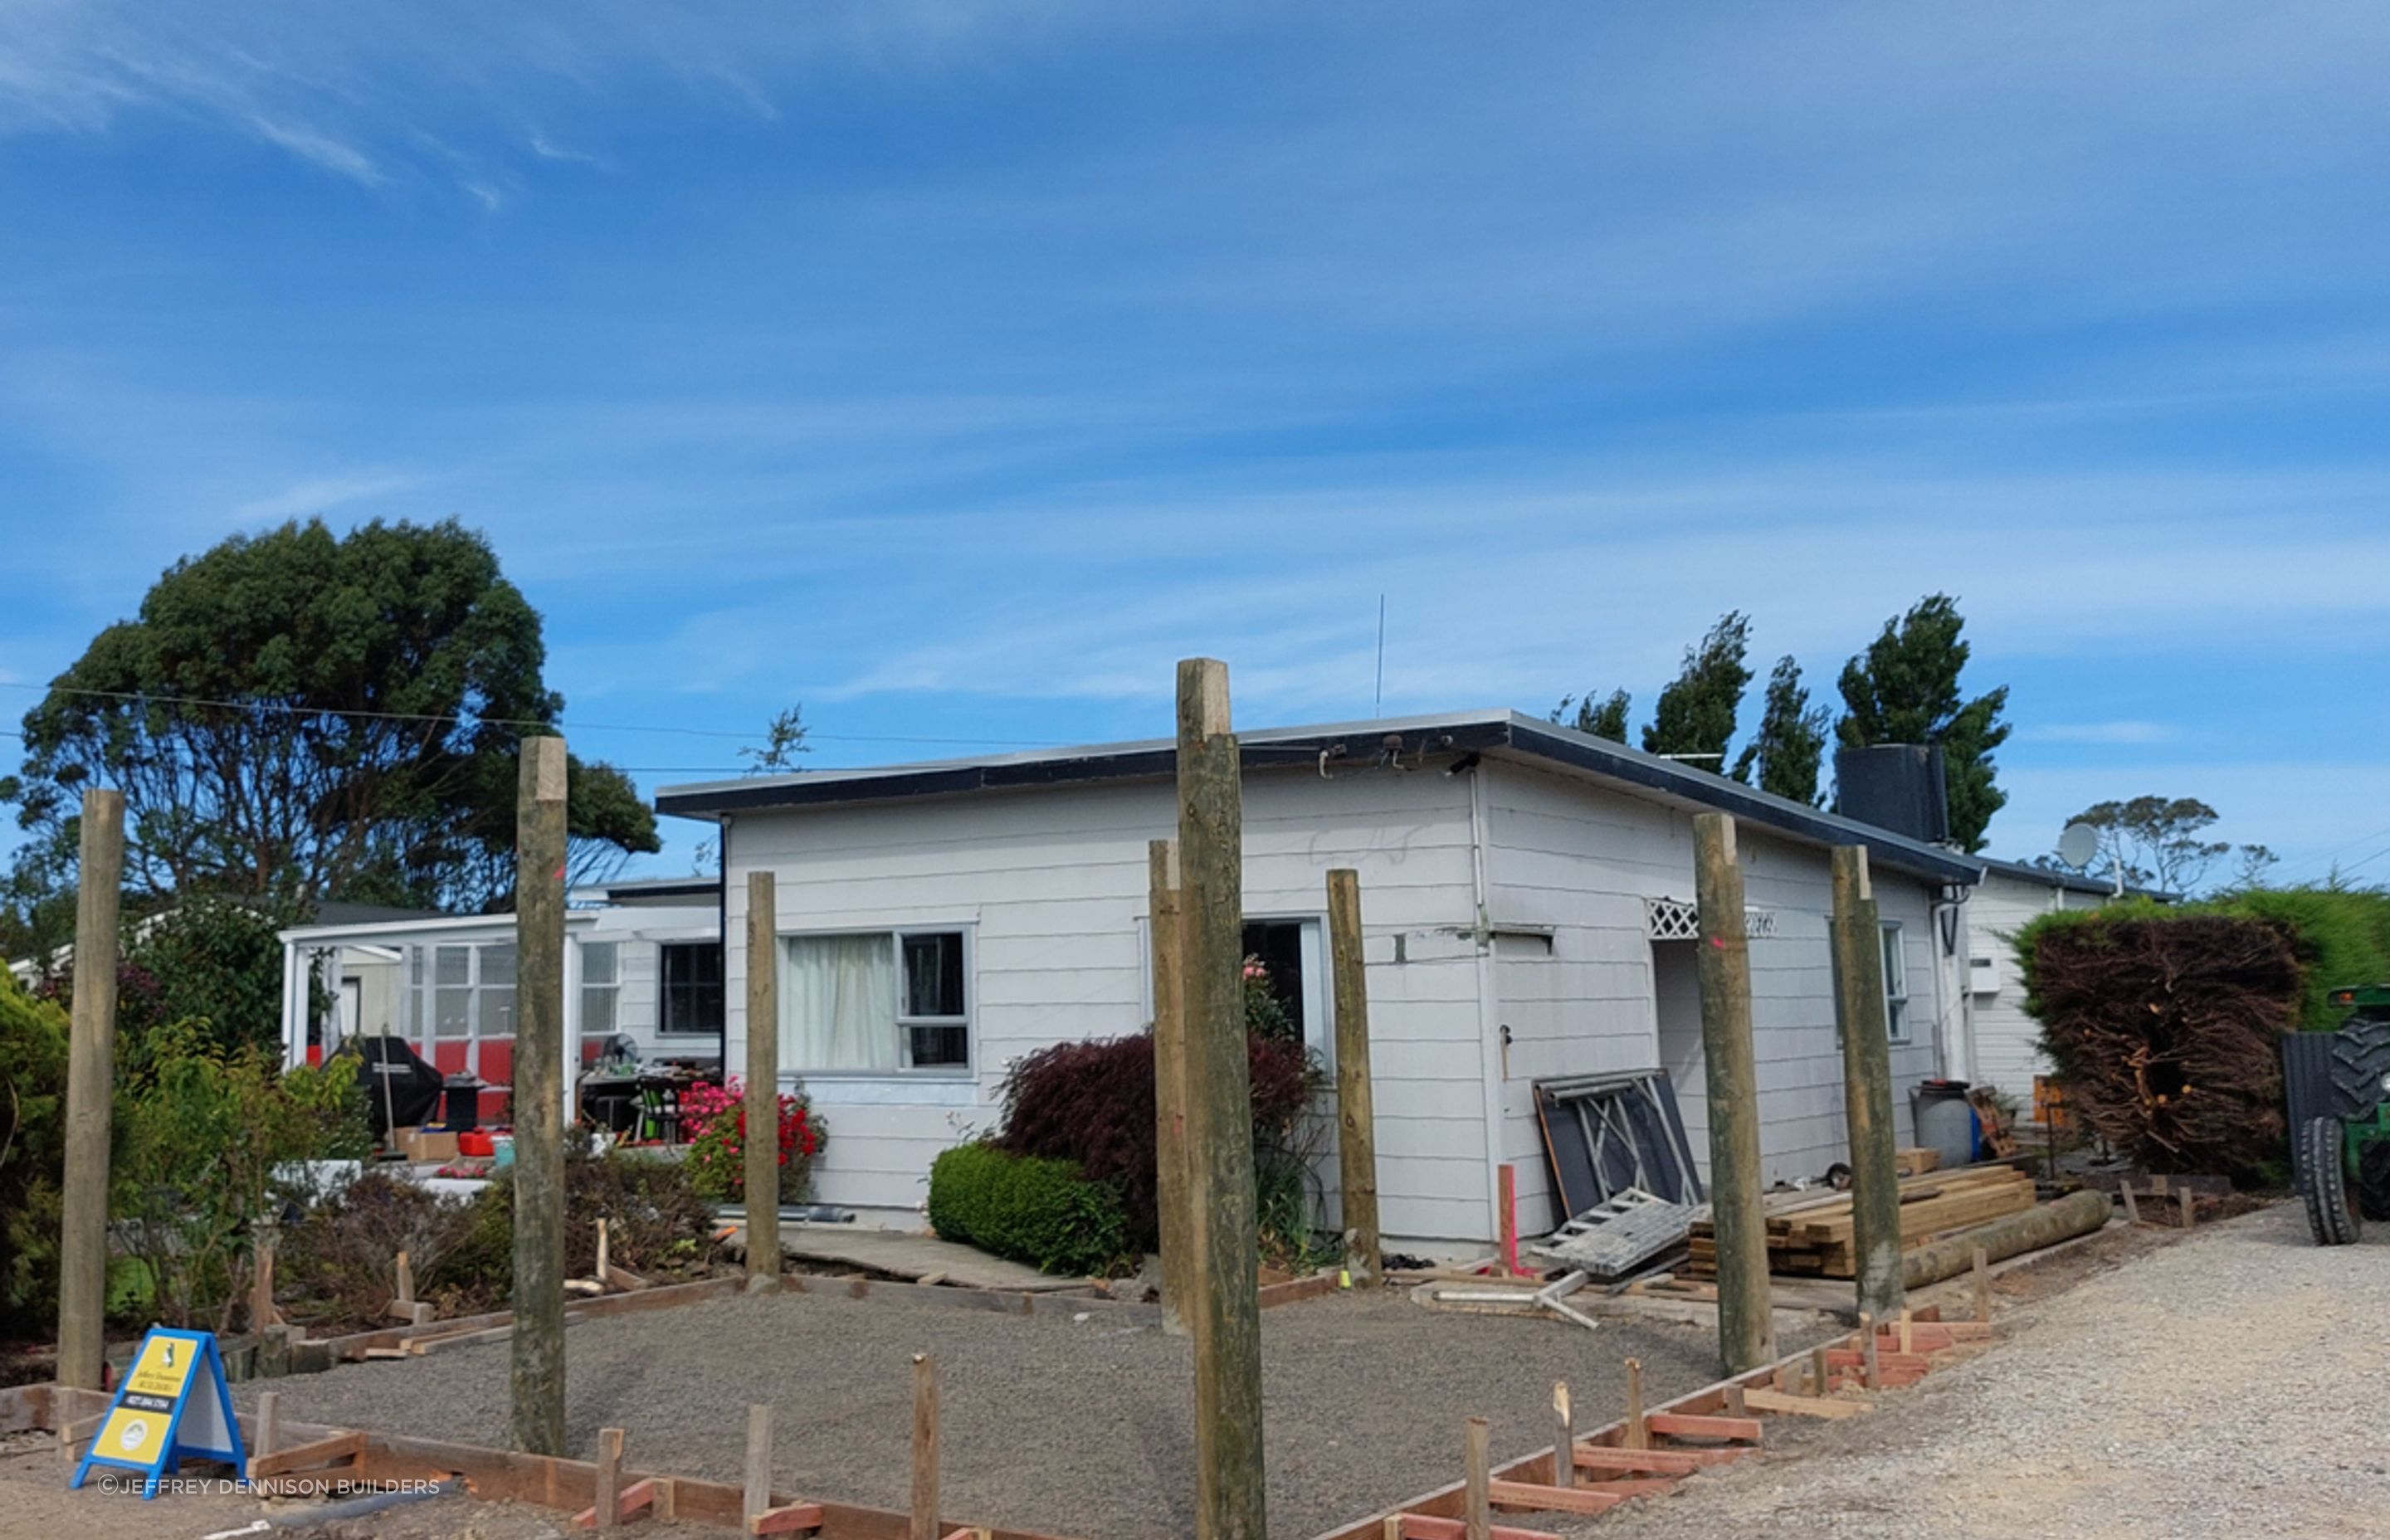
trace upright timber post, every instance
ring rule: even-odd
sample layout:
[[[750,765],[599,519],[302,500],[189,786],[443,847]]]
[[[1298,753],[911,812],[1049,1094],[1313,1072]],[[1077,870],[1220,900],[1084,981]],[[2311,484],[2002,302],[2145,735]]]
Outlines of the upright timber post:
[[[86,789],[82,802],[62,1198],[57,1380],[61,1385],[96,1391],[102,1387],[113,1068],[119,953],[119,910],[122,868],[122,794],[113,789]]]
[[[1896,1318],[1905,1305],[1900,1212],[1882,936],[1865,846],[1849,844],[1831,850],[1832,913],[1831,947],[1838,1032],[1841,1039],[1849,1144],[1857,1309],[1880,1320]]]
[[[1697,814],[1694,822],[1699,942],[1698,969],[1704,1050],[1721,1359],[1728,1376],[1755,1368],[1774,1358],[1744,895],[1733,819],[1725,814]]]
[[[1181,1009],[1187,1039],[1189,1171],[1195,1223],[1202,1232],[1193,1314],[1197,1449],[1197,1540],[1264,1540],[1266,1525],[1255,1185],[1242,979],[1240,751],[1230,729],[1227,671],[1221,661],[1197,658],[1178,663],[1176,758],[1182,904]]]
[[[518,1000],[513,1096],[515,1127],[511,1368],[511,1423],[515,1447],[528,1453],[559,1457],[565,1454],[564,1283],[565,1279],[563,1018],[567,753],[562,738],[542,736],[522,740],[518,804],[517,941]]]
[[[1332,868],[1326,877],[1339,1114],[1340,1195],[1343,1223],[1344,1268],[1355,1286],[1375,1285],[1382,1273],[1366,976],[1357,871]]]
[[[1150,842],[1150,949],[1153,1000],[1153,1041],[1157,1139],[1157,1195],[1163,1282],[1163,1328],[1169,1334],[1185,1335],[1190,1331],[1200,1253],[1198,1228],[1190,1204],[1186,1103],[1189,1084],[1186,1030],[1180,997],[1182,909],[1176,841],[1163,840]]]
[[[744,1115],[749,1135],[744,1149],[743,1192],[747,1277],[752,1287],[759,1277],[777,1281],[780,1274],[777,1065],[778,1012],[776,877],[770,870],[755,870],[748,877],[745,971],[746,1076]]]

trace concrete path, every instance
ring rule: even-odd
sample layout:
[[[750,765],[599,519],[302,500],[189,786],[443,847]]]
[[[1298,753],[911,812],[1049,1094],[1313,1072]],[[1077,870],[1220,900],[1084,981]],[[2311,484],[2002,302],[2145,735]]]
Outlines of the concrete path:
[[[779,1230],[784,1254],[816,1264],[851,1265],[913,1280],[934,1277],[950,1285],[1020,1292],[1048,1292],[1086,1287],[1086,1278],[1046,1275],[1027,1265],[925,1234],[849,1226],[784,1224]],[[737,1240],[744,1246],[743,1227]]]

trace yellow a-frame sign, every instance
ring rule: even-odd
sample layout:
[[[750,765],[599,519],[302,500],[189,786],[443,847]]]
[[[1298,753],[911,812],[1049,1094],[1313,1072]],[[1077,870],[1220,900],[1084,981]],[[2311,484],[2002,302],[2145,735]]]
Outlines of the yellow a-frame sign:
[[[212,1333],[152,1328],[145,1336],[89,1450],[81,1457],[70,1484],[79,1490],[95,1464],[143,1471],[145,1499],[156,1496],[158,1482],[187,1456],[228,1461],[245,1474],[247,1461],[218,1349]]]

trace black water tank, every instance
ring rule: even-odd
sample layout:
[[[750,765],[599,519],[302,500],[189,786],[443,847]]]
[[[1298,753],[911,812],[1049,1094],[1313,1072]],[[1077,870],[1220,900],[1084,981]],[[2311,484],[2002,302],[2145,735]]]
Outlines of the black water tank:
[[[1938,844],[1949,837],[1943,752],[1939,746],[1886,744],[1836,751],[1837,809],[1843,815],[1926,842]]]

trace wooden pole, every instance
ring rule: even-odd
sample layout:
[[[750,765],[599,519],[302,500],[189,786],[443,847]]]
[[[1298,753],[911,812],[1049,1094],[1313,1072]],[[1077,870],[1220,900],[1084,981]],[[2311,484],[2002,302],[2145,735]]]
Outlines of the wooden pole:
[[[1830,1393],[1832,1388],[1832,1378],[1828,1347],[1821,1344],[1812,1350],[1810,1364],[1810,1374],[1813,1394],[1822,1397]]]
[[[252,1226],[252,1271],[250,1303],[251,1331],[261,1337],[279,1321],[275,1304],[275,1271],[278,1237],[277,1226],[269,1219],[260,1219]]]
[[[1497,1182],[1499,1269],[1505,1277],[1518,1277],[1521,1273],[1518,1241],[1515,1169],[1510,1162],[1503,1162],[1498,1166]]]
[[[517,894],[517,1026],[512,1094],[515,1129],[511,1367],[511,1424],[515,1447],[528,1453],[560,1457],[565,1452],[564,1281],[565,1277],[563,1008],[567,769],[566,744],[557,737],[534,737],[523,740],[520,772]]]
[[[776,877],[771,870],[755,870],[748,876],[745,976],[746,1074],[744,1116],[748,1136],[744,1149],[743,1183],[747,1278],[778,1280],[782,1263],[778,1226],[779,1169],[777,1156],[778,1010]]]
[[[1230,725],[1227,670],[1217,661],[1195,658],[1178,664],[1176,760],[1182,901],[1181,1007],[1188,1043],[1188,1129],[1190,1200],[1203,1234],[1194,1320],[1197,1453],[1197,1540],[1260,1540],[1266,1533],[1257,1275],[1256,1203],[1242,976],[1240,753]]]
[[[1622,1423],[1621,1444],[1623,1447],[1639,1450],[1649,1447],[1649,1433],[1645,1417],[1640,1360],[1630,1358],[1625,1361],[1625,1412]]]
[[[395,1288],[395,1303],[402,1305],[411,1305],[416,1299],[409,1251],[404,1248],[397,1251],[394,1262]]]
[[[1749,951],[1734,820],[1725,814],[1704,813],[1694,816],[1697,904],[1699,914],[1698,973],[1703,1021],[1721,1360],[1728,1376],[1756,1368],[1775,1357],[1766,1239],[1756,1072],[1752,1023]]]
[[[247,1451],[252,1458],[274,1454],[279,1436],[278,1391],[263,1391],[257,1398],[253,1437]]]
[[[62,1194],[57,1380],[62,1385],[96,1391],[102,1386],[114,1045],[119,951],[119,911],[123,861],[122,793],[107,788],[85,790],[82,802]]]
[[[1554,1415],[1555,1451],[1551,1484],[1562,1488],[1574,1487],[1577,1481],[1574,1462],[1575,1429],[1573,1403],[1568,1384],[1564,1380],[1554,1383],[1551,1404]]]
[[[1182,959],[1182,904],[1177,847],[1174,840],[1159,840],[1149,844],[1150,952],[1153,1003],[1153,1043],[1157,1134],[1157,1186],[1164,1331],[1176,1336],[1190,1332],[1201,1235],[1190,1204],[1188,1139],[1188,1045],[1180,995]]]
[[[1379,1283],[1382,1273],[1366,970],[1358,876],[1356,870],[1340,868],[1327,873],[1327,907],[1334,1014],[1334,1040],[1339,1112],[1339,1166],[1345,1269],[1352,1285],[1365,1287]]]
[[[1976,1247],[1972,1251],[1971,1264],[1973,1285],[1973,1301],[1975,1318],[1979,1323],[1989,1323],[1992,1318],[1991,1283],[1988,1265],[1988,1255],[1985,1248]]]
[[[1871,1313],[1861,1311],[1857,1316],[1862,1348],[1862,1385],[1867,1391],[1874,1392],[1882,1389],[1877,1322]]]
[[[1831,851],[1832,914],[1831,942],[1838,1033],[1843,1053],[1845,1111],[1848,1133],[1857,1307],[1883,1319],[1904,1308],[1898,1183],[1882,933],[1865,845],[1845,845]]]
[[[1489,1540],[1492,1533],[1490,1425],[1486,1418],[1471,1416],[1465,1420],[1465,1540]]]
[[[610,1427],[600,1429],[595,1483],[595,1524],[599,1533],[615,1533],[621,1528],[620,1503],[622,1458],[625,1436],[624,1429]]]
[[[941,1540],[938,1521],[940,1477],[940,1409],[934,1363],[926,1355],[917,1354],[912,1357],[913,1375],[912,1469],[908,1540]]]
[[[743,1518],[749,1523],[771,1506],[772,1432],[772,1413],[769,1405],[751,1404],[749,1408],[743,1499]]]

